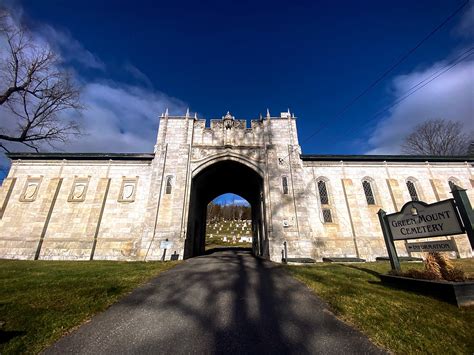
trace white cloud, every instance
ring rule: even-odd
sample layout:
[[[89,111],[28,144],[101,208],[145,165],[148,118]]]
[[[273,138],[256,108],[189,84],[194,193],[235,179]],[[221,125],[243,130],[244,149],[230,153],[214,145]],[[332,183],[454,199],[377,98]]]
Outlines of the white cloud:
[[[67,151],[102,152],[152,152],[155,143],[158,125],[158,116],[168,108],[171,112],[184,114],[186,106],[182,101],[170,97],[162,93],[148,90],[142,87],[126,85],[111,81],[106,82],[91,82],[84,85],[82,98],[85,107],[80,120],[85,135],[63,147]]]
[[[139,83],[145,84],[148,88],[152,88],[153,86],[152,82],[150,80],[145,74],[132,64],[128,62],[126,62],[123,67],[135,80]]]
[[[52,49],[61,54],[61,55],[66,62],[79,64],[87,68],[102,70],[105,70],[106,66],[98,57],[88,50],[67,31],[59,31],[49,25],[41,25],[35,34],[39,41],[44,40]]]
[[[54,150],[48,146],[41,148],[45,151],[57,150],[75,152],[152,152],[155,143],[158,125],[158,117],[167,107],[172,114],[184,114],[187,106],[184,102],[153,89],[151,82],[141,71],[130,63],[126,63],[125,67],[133,79],[137,80],[137,85],[132,85],[112,80],[93,80],[87,79],[74,72],[75,80],[81,84],[82,90],[81,101],[85,108],[80,115],[71,111],[62,113],[64,119],[74,119],[80,123],[84,135],[63,145],[56,145]],[[42,48],[52,48],[60,53],[65,65],[79,64],[83,67],[104,70],[106,66],[97,56],[89,51],[68,32],[58,30],[48,25],[39,25],[37,31],[32,34],[36,45]],[[0,107],[2,118],[0,130],[10,130],[15,128],[15,118],[7,113],[5,107]],[[13,151],[25,151],[29,149],[21,144],[9,144],[7,148]],[[5,165],[7,159],[0,153],[0,167]],[[20,18],[16,16],[11,20],[19,24]],[[16,14],[22,13],[21,9],[17,11],[10,10]]]
[[[411,132],[416,125],[433,118],[441,118],[449,120],[462,122],[467,131],[474,130],[474,61],[471,55],[470,59],[462,62],[443,74],[396,106],[389,110],[387,115],[380,120],[369,140],[370,149],[366,154],[395,154],[400,153],[400,147],[405,136]],[[394,101],[404,96],[407,91],[419,82],[439,71],[447,62],[443,61],[436,63],[424,70],[418,70],[408,74],[395,77],[392,83],[393,89]]]

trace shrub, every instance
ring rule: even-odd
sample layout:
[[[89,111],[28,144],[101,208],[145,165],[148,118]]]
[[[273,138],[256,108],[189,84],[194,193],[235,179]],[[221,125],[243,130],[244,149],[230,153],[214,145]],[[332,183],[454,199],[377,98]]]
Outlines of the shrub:
[[[454,267],[452,263],[447,256],[438,252],[429,252],[424,261],[424,270],[420,270],[410,269],[405,272],[398,273],[401,276],[421,279],[434,280],[441,280],[461,282],[468,279],[465,273],[461,269]]]

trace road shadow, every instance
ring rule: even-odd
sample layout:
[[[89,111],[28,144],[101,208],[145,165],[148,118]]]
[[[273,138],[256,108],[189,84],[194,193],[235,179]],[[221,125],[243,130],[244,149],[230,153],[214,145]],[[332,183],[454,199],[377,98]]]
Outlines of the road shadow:
[[[251,255],[250,250],[234,248],[189,259],[162,274],[146,285],[137,289],[124,299],[68,337],[64,338],[45,353],[170,353],[188,353],[225,354],[234,353],[285,354],[296,353],[300,354],[381,353],[370,341],[348,325],[336,319],[323,302],[302,284],[294,279],[279,265]]]

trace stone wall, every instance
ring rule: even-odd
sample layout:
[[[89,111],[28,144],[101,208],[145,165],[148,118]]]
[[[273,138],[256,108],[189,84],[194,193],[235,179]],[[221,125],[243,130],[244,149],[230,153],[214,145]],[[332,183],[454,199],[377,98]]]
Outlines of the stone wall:
[[[238,120],[228,114],[218,120],[207,121],[186,116],[176,117],[162,115],[153,156],[109,159],[105,156],[92,159],[71,156],[64,159],[14,159],[9,174],[0,188],[0,258],[88,260],[92,259],[129,260],[157,260],[164,256],[163,242],[168,242],[167,260],[173,252],[183,258],[189,218],[198,217],[190,214],[190,197],[193,177],[217,162],[231,159],[252,169],[262,178],[261,204],[264,227],[261,232],[265,240],[267,257],[280,262],[283,243],[287,241],[289,257],[310,257],[320,260],[324,257],[359,257],[371,260],[387,254],[376,212],[381,208],[390,213],[398,210],[411,198],[406,183],[409,179],[416,188],[420,200],[430,203],[450,197],[449,180],[467,189],[470,200],[474,201],[474,181],[472,163],[454,162],[440,163],[350,160],[342,161],[301,159],[295,117],[286,113],[278,117],[267,117],[253,121]],[[472,251],[466,236],[454,237],[459,251],[452,256],[472,257]],[[374,203],[368,204],[362,184],[366,179],[372,188]],[[324,181],[328,196],[322,204],[317,181]],[[401,255],[406,254],[403,243],[398,243],[398,250]]]
[[[0,222],[0,255],[4,258],[33,259],[38,252],[38,259],[47,259],[90,260],[94,239],[96,238],[95,259],[133,260],[140,257],[141,238],[144,221],[144,213],[150,188],[150,161],[42,161],[14,161],[9,173],[0,190],[0,205],[4,205]],[[129,199],[121,199],[124,180],[135,186]],[[37,189],[31,197],[24,196],[30,182],[38,183]],[[77,199],[73,196],[75,185],[84,183],[86,188],[81,196],[82,189],[76,193]]]
[[[308,188],[306,192],[311,224],[311,233],[313,237],[311,255],[315,258],[342,256],[357,257],[373,260],[378,256],[386,256],[385,244],[376,212],[381,208],[388,213],[396,212],[407,202],[411,200],[406,183],[407,179],[414,182],[420,200],[431,203],[451,197],[449,184],[450,180],[467,189],[470,200],[474,202],[474,190],[471,185],[473,170],[471,164],[461,163],[407,163],[385,162],[328,162],[306,161],[304,165],[304,173]],[[321,177],[325,179],[328,188],[331,210],[333,214],[334,223],[324,223],[321,213],[321,207],[316,183]],[[454,237],[461,257],[471,257],[472,252],[466,235]],[[370,180],[375,199],[375,205],[368,205],[362,184],[363,180]],[[397,242],[399,255],[407,255],[404,244]]]

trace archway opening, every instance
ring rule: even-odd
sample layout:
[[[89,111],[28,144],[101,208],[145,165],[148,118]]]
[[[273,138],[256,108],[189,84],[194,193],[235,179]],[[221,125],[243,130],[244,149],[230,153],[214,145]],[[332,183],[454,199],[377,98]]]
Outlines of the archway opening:
[[[205,253],[206,245],[206,223],[209,203],[217,197],[227,193],[231,193],[240,196],[248,202],[251,208],[251,222],[252,252],[256,255],[268,257],[268,241],[266,237],[263,180],[262,176],[254,169],[240,162],[231,159],[217,162],[206,167],[195,175],[192,180],[184,256],[186,258],[197,256]]]
[[[207,205],[205,243],[205,252],[208,253],[217,250],[231,248],[240,248],[251,249],[253,240],[252,231],[252,216],[250,203],[241,196],[230,193],[226,193],[217,197]]]

